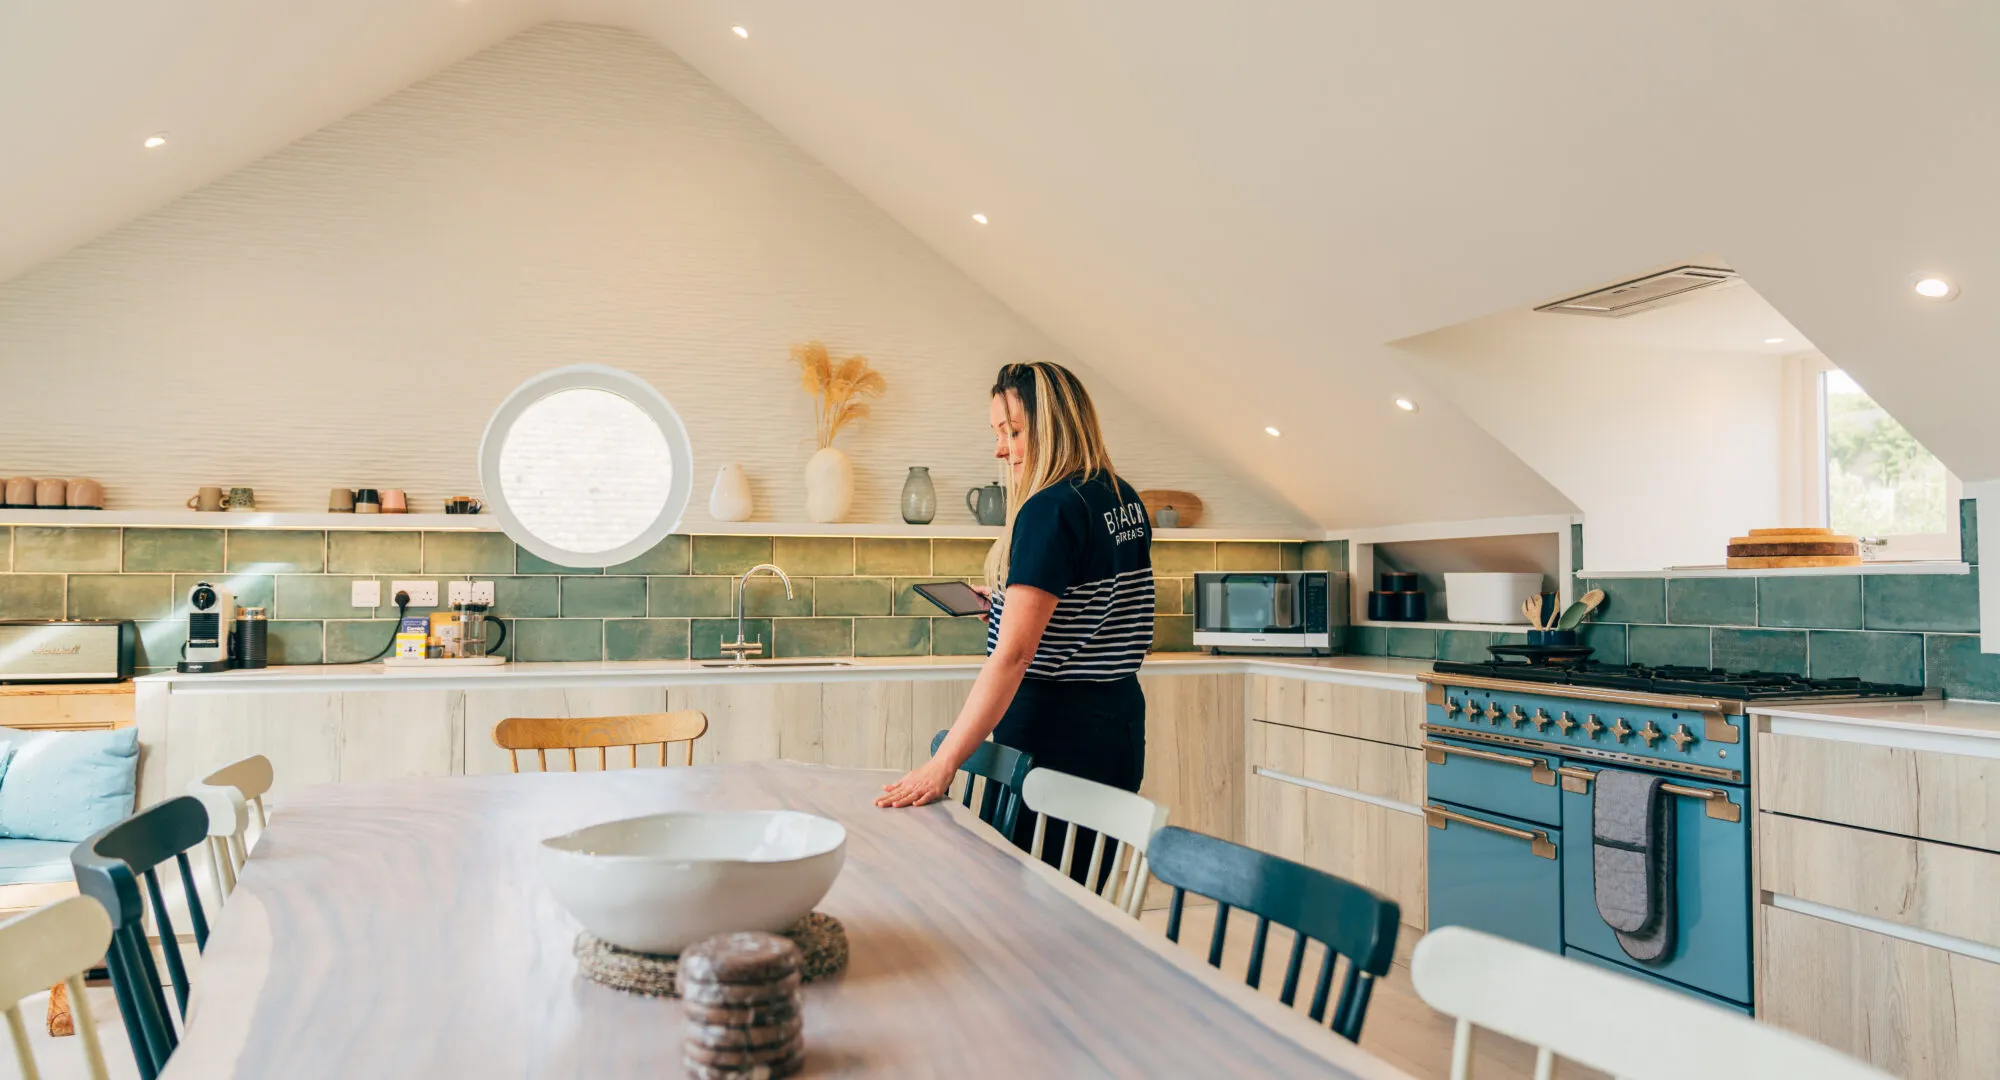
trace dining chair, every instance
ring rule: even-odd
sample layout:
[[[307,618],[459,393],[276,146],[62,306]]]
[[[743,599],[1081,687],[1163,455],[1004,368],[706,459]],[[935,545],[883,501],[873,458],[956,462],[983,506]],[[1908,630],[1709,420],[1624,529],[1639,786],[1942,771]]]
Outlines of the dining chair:
[[[1390,971],[1401,914],[1398,903],[1365,887],[1295,862],[1193,831],[1169,826],[1160,830],[1147,849],[1153,875],[1173,888],[1167,931],[1168,940],[1178,943],[1186,893],[1190,891],[1218,902],[1207,962],[1221,967],[1229,913],[1237,907],[1257,915],[1245,982],[1254,989],[1260,985],[1270,924],[1275,922],[1295,932],[1279,1000],[1289,1007],[1295,1000],[1308,940],[1317,939],[1326,947],[1308,1013],[1315,1023],[1325,1018],[1336,964],[1344,956],[1348,962],[1329,1026],[1350,1041],[1358,1040],[1375,981]]]
[[[26,1080],[39,1080],[39,1073],[19,1007],[20,1000],[56,984],[67,988],[76,1033],[83,1048],[88,1076],[95,1080],[108,1080],[105,1059],[84,987],[83,973],[103,959],[112,936],[112,925],[103,905],[87,896],[73,896],[0,922],[0,993],[21,1076]]]
[[[120,1011],[142,1079],[154,1080],[179,1042],[161,985],[144,921],[149,906],[158,932],[159,944],[183,1019],[189,1004],[189,978],[156,868],[171,858],[177,865],[198,952],[206,947],[208,926],[187,852],[208,838],[208,815],[200,800],[183,795],[149,807],[87,838],[72,851],[71,862],[80,890],[107,910],[113,929],[105,958]]]
[[[208,815],[209,827],[206,848],[217,905],[225,903],[247,858],[250,816],[253,808],[260,833],[268,825],[263,798],[274,783],[274,771],[268,759],[257,754],[222,768],[189,785],[189,795],[200,801]]]
[[[1097,894],[1105,897],[1130,916],[1138,917],[1149,875],[1145,851],[1156,833],[1165,826],[1169,810],[1138,794],[1047,768],[1036,768],[1027,774],[1020,794],[1025,807],[1036,814],[1031,852],[1037,858],[1043,858],[1047,825],[1051,817],[1067,824],[1059,869],[1066,875],[1074,877],[1079,827],[1097,833],[1083,882]],[[1112,848],[1108,871],[1101,874],[1106,847]]]
[[[1811,1077],[1815,1080],[1889,1080],[1888,1074],[1803,1037],[1651,984],[1469,928],[1453,926],[1430,931],[1415,946],[1410,969],[1416,991],[1429,1006],[1456,1019],[1450,1080],[1470,1080],[1475,1032],[1481,1027],[1536,1046],[1535,1080],[1554,1077],[1557,1057],[1628,1080],[1672,1080],[1713,1076]]]
[[[981,821],[993,826],[1006,837],[1013,838],[1020,808],[1020,793],[1026,777],[1033,769],[1032,755],[989,741],[981,744],[958,770],[967,777],[961,801],[968,809],[973,806],[975,785],[982,786],[977,813]],[[950,729],[937,731],[931,742],[931,752],[934,756]]]
[[[639,768],[639,750],[642,745],[659,744],[661,767],[667,766],[668,743],[685,743],[685,764],[692,765],[694,742],[708,730],[708,720],[701,711],[684,710],[673,712],[578,718],[556,717],[517,717],[504,719],[494,728],[493,739],[498,746],[508,751],[513,772],[520,772],[520,751],[535,750],[540,771],[548,772],[548,750],[567,750],[570,771],[576,771],[578,749],[597,749],[599,770],[608,768],[607,748],[624,746],[630,750],[632,767]]]

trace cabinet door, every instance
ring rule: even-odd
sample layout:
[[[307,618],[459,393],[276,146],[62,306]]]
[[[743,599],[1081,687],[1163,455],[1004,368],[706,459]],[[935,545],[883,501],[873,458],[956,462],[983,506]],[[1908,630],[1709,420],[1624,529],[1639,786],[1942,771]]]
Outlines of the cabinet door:
[[[1396,801],[1416,808],[1424,799],[1424,758],[1420,750],[1320,732],[1254,722],[1248,724],[1247,762],[1252,770],[1262,768],[1328,785]]]
[[[1400,905],[1402,923],[1420,930],[1426,925],[1426,860],[1424,819],[1418,815],[1309,788],[1305,791],[1306,811],[1305,864],[1387,894]]]
[[[695,744],[694,764],[709,764],[784,759],[818,764],[823,758],[820,683],[757,683],[715,684],[673,688],[668,695],[669,709],[698,709],[706,714],[710,725],[707,734]]]
[[[1307,728],[1350,737],[1415,747],[1421,745],[1424,714],[1423,694],[1420,690],[1400,691],[1330,682],[1306,683],[1301,724]]]
[[[1250,792],[1246,828],[1246,845],[1299,863],[1306,861],[1307,788],[1261,776],[1252,776],[1249,781]]]
[[[339,777],[342,782],[456,774],[462,770],[463,692],[454,690],[397,690],[393,691],[350,691],[339,694]],[[282,697],[267,697],[273,708],[281,708]]]
[[[909,770],[913,762],[912,700],[913,682],[866,680],[822,683],[821,688],[821,730],[822,760],[826,765],[855,768]],[[921,733],[921,750],[927,752],[932,729]]]
[[[1140,793],[1169,809],[1169,823],[1238,842],[1244,830],[1244,735],[1242,676],[1231,675],[1166,675],[1141,677],[1147,708],[1145,773]]]
[[[2000,949],[2000,909],[1994,902],[2000,894],[2000,854],[1770,813],[1758,814],[1760,889],[1915,928],[1944,934]]]
[[[1562,830],[1462,807],[1448,807],[1433,803],[1428,809],[1428,914],[1431,926],[1461,925],[1559,954],[1562,948],[1562,883],[1559,850],[1563,841]]]
[[[164,743],[165,766],[156,782],[148,775],[145,798],[155,802],[185,794],[188,784],[227,764],[258,753],[270,759],[275,776],[270,802],[278,805],[290,791],[340,780],[340,695],[329,693],[170,693]]]
[[[1766,733],[1757,736],[1759,801],[1762,809],[2000,852],[2000,759]]]

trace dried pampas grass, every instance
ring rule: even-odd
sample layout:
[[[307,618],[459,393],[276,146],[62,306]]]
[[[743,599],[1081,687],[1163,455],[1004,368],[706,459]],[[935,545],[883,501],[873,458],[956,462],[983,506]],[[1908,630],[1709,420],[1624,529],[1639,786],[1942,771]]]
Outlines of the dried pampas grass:
[[[835,365],[822,342],[813,341],[791,347],[791,359],[801,370],[801,385],[815,400],[817,445],[821,448],[830,447],[843,427],[869,416],[871,407],[862,399],[879,397],[886,389],[886,379],[872,368],[865,356],[852,356]]]

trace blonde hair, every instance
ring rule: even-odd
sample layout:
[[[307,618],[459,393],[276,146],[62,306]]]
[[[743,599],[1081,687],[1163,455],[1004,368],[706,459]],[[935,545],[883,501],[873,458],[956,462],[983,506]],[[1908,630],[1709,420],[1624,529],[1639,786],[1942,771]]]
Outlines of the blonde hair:
[[[1012,526],[1023,504],[1037,493],[1076,474],[1107,476],[1115,487],[1117,479],[1092,400],[1078,378],[1066,368],[1048,361],[1003,365],[991,392],[993,396],[1013,395],[1020,400],[1027,425],[1026,460],[1017,480],[1015,468],[1007,469],[1007,526],[988,555],[986,579],[994,587],[1004,586],[1010,563]]]

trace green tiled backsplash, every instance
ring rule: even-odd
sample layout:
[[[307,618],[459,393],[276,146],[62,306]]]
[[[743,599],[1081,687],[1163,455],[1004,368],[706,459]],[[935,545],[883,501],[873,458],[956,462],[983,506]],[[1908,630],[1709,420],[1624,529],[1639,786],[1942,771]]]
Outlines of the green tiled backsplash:
[[[1607,598],[1582,637],[1600,661],[1712,666],[1736,670],[1764,670],[1938,687],[1949,697],[2000,701],[2000,655],[1980,653],[1976,536],[1970,499],[1962,503],[1962,559],[1973,566],[1967,574],[1911,574],[1766,576],[1576,580],[1576,592],[1602,588]],[[1485,658],[1485,645],[1525,641],[1525,635],[1412,628],[1356,627],[1350,630],[1346,650],[1356,654],[1455,659]],[[1582,568],[1581,527],[1573,528],[1574,568]]]
[[[760,562],[774,562],[792,575],[793,598],[774,577],[753,579],[746,593],[746,637],[764,641],[767,656],[900,656],[984,654],[984,623],[941,616],[911,588],[926,581],[980,580],[990,541],[972,539],[673,536],[631,562],[600,570],[557,567],[519,548],[501,534],[384,529],[351,531],[0,526],[0,619],[129,618],[140,623],[139,670],[171,668],[185,639],[184,597],[198,579],[225,582],[244,606],[264,606],[270,619],[270,657],[273,664],[339,663],[373,656],[393,634],[393,603],[370,609],[350,606],[352,581],[380,580],[385,602],[393,579],[448,580],[494,580],[497,615],[508,630],[500,651],[522,661],[719,658],[719,645],[735,635],[730,577]],[[1345,562],[1343,544],[1163,541],[1153,547],[1159,574],[1156,650],[1192,649],[1191,574],[1197,570],[1323,568]]]

